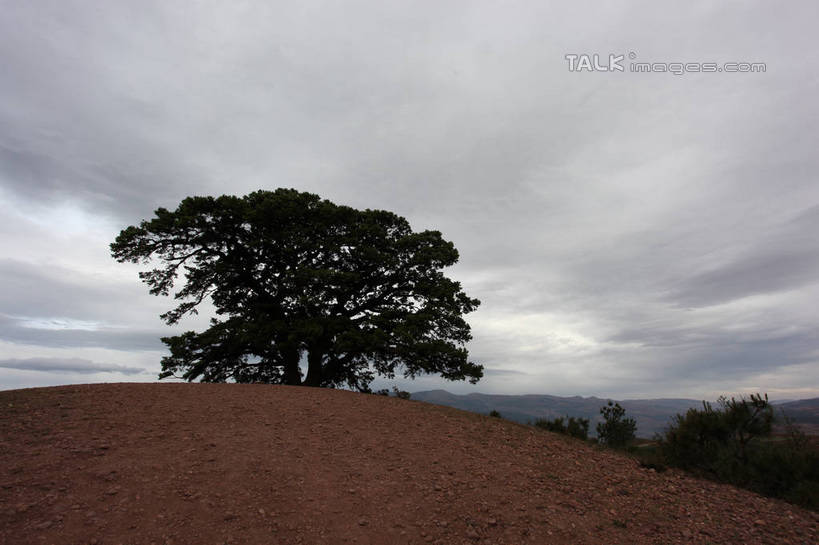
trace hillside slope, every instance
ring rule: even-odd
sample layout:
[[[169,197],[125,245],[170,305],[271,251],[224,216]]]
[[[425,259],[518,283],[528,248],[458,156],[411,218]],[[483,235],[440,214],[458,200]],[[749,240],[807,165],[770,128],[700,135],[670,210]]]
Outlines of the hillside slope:
[[[632,460],[573,440],[501,420],[412,401],[340,391],[260,385],[112,384],[21,390],[0,392],[0,544],[80,543],[111,544],[248,544],[275,543],[338,544],[697,543],[817,543],[819,516],[778,501],[762,498],[749,492],[694,479],[673,471],[658,474],[641,468]]]
[[[781,403],[776,406],[777,411],[782,410],[785,414],[791,418],[805,431],[813,435],[819,435],[819,398],[808,399]]]

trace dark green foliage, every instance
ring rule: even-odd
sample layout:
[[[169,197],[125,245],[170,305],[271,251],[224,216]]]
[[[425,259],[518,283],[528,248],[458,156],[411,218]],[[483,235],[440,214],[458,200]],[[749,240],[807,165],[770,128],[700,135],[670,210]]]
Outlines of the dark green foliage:
[[[665,462],[712,478],[748,488],[766,495],[783,498],[813,509],[819,508],[819,453],[811,447],[803,433],[783,414],[786,433],[785,438],[772,438],[771,434],[774,412],[766,396],[755,394],[748,399],[719,398],[717,408],[706,402],[701,410],[691,409],[684,415],[678,415],[663,436],[658,438],[657,454]]]
[[[372,392],[372,393],[376,395],[387,396],[389,396],[389,390],[385,388]]]
[[[588,439],[589,419],[584,418],[566,417],[565,422],[563,417],[558,417],[552,420],[546,419],[539,419],[535,421],[534,426],[550,431],[567,435],[584,440]]]
[[[782,498],[814,510],[819,510],[819,453],[815,447],[811,447],[806,436],[789,421],[785,428],[789,430],[782,441],[767,441],[751,447],[747,461],[747,468],[740,475],[740,479],[735,479],[736,483],[766,495]]]
[[[584,440],[588,439],[589,419],[569,417],[567,423],[567,434],[574,437]]]
[[[210,298],[218,313],[207,330],[163,338],[171,353],[162,360],[161,378],[175,375],[186,380],[264,382],[333,387],[344,385],[365,392],[376,374],[393,379],[397,370],[409,379],[421,374],[439,374],[447,379],[476,381],[482,377],[482,366],[469,362],[465,345],[472,337],[463,315],[476,309],[480,301],[467,297],[458,283],[444,276],[441,270],[458,262],[458,251],[436,231],[413,232],[405,219],[385,210],[356,210],[291,189],[254,192],[245,196],[186,197],[174,212],[160,207],[154,218],[123,230],[111,246],[112,256],[120,262],[147,263],[157,259],[162,265],[139,274],[154,295],[169,295],[176,282],[184,284],[173,295],[180,303],[161,317],[169,324],[176,324],[184,315],[196,313],[199,304]],[[303,379],[300,364],[306,360],[308,371]]]
[[[407,391],[403,391],[394,386],[393,389],[394,395],[400,399],[409,400],[411,397],[411,393]]]
[[[552,420],[548,419],[538,419],[534,422],[534,426],[548,431],[559,433],[565,433],[566,427],[563,421],[563,417],[558,417]]]
[[[491,417],[501,418],[501,413],[496,410],[493,409],[487,414]]]
[[[753,395],[749,400],[720,397],[716,410],[709,402],[703,402],[703,410],[691,409],[684,415],[677,415],[660,441],[660,449],[663,455],[671,464],[685,468],[699,468],[715,473],[729,473],[739,464],[748,464],[748,448],[751,443],[769,435],[773,418],[773,408],[768,404],[767,396]]]
[[[617,403],[609,401],[606,406],[601,407],[600,412],[603,417],[603,422],[599,422],[596,428],[597,430],[598,442],[607,446],[615,448],[622,448],[635,438],[636,422],[633,418],[626,418],[624,409]]]

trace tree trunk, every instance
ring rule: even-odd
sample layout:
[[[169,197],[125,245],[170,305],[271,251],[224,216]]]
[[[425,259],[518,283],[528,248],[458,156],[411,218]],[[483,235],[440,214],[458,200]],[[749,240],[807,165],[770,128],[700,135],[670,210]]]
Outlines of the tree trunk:
[[[284,361],[284,383],[288,385],[301,385],[301,375],[299,367],[299,362],[300,356],[298,350],[294,349],[288,349],[283,351]]]

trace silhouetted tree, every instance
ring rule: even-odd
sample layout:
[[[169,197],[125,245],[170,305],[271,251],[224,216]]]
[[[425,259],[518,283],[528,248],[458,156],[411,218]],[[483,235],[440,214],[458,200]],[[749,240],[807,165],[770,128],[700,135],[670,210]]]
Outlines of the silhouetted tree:
[[[439,374],[447,379],[477,381],[482,375],[482,366],[469,362],[465,343],[471,339],[470,328],[462,316],[476,309],[480,301],[467,297],[459,283],[446,277],[440,270],[457,262],[458,251],[436,231],[413,232],[405,219],[385,210],[358,210],[291,189],[254,192],[245,196],[188,197],[173,212],[159,207],[154,218],[123,230],[111,245],[112,256],[120,262],[148,263],[158,258],[162,266],[138,274],[154,295],[169,295],[176,281],[185,280],[174,296],[181,303],[161,316],[171,326],[210,298],[218,314],[207,330],[163,338],[171,353],[162,359],[160,378],[177,375],[186,380],[260,382],[332,387],[344,385],[366,392],[375,373],[393,379],[397,370],[410,379],[420,374]],[[305,357],[308,372],[303,379],[300,364]]]
[[[603,417],[603,422],[598,422],[596,427],[599,442],[608,446],[617,448],[624,447],[635,438],[636,422],[633,418],[626,418],[624,409],[617,403],[609,401],[606,406],[601,407],[600,412]]]

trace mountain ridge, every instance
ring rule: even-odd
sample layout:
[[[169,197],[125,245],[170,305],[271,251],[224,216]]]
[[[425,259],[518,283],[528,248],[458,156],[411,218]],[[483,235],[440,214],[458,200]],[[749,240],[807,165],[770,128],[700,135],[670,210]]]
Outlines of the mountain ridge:
[[[596,423],[601,420],[600,409],[610,399],[620,404],[626,411],[626,415],[636,419],[638,437],[650,438],[663,432],[677,414],[684,414],[689,408],[702,409],[703,400],[684,398],[657,398],[616,400],[612,398],[573,396],[569,397],[546,394],[487,394],[481,393],[455,394],[443,389],[412,392],[412,399],[485,414],[493,410],[500,412],[503,417],[523,424],[531,423],[540,418],[552,418],[567,416],[586,418],[590,419],[590,434],[594,435]],[[782,410],[810,433],[815,433],[819,425],[819,398],[772,403],[777,413]]]

